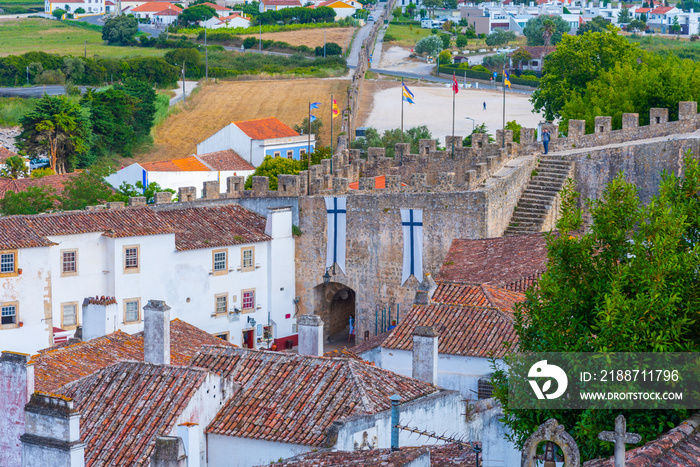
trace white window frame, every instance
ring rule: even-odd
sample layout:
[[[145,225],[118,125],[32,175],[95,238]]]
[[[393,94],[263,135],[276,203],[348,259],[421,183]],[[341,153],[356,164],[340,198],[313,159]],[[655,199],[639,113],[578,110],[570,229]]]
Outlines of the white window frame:
[[[76,328],[80,324],[79,319],[79,306],[78,302],[66,302],[61,304],[61,328],[65,330],[71,330]],[[66,307],[74,307],[75,311],[75,318],[73,324],[67,324],[65,316],[65,311]]]
[[[124,300],[124,314],[123,316],[124,324],[139,323],[141,322],[141,308],[140,304],[141,302],[140,298],[129,298]],[[129,319],[128,312],[129,312],[128,308],[128,304],[136,302],[136,320]]]
[[[19,306],[17,301],[12,302],[4,302],[0,303],[0,329],[13,329],[19,327]],[[2,318],[7,309],[14,308],[14,323],[2,324]]]
[[[78,275],[78,249],[68,249],[66,250],[61,250],[60,255],[61,253],[61,277],[65,277]],[[66,271],[65,266],[67,265],[65,256],[72,253],[74,255],[72,260],[73,264],[73,270]]]
[[[212,271],[213,275],[223,275],[228,273],[228,251],[225,249],[212,250]],[[223,267],[217,268],[217,263],[221,264],[221,260],[217,260],[216,257],[221,254],[225,255],[224,256],[223,261]]]
[[[123,248],[123,270],[125,274],[134,273],[140,273],[140,245],[125,245]],[[129,266],[129,260],[132,258],[128,258],[129,250],[136,250],[136,266]]]
[[[256,292],[255,287],[251,289],[245,289],[241,291],[241,313],[251,313],[255,311],[256,307]],[[248,293],[252,293],[252,305],[246,308],[246,294],[250,294]]]

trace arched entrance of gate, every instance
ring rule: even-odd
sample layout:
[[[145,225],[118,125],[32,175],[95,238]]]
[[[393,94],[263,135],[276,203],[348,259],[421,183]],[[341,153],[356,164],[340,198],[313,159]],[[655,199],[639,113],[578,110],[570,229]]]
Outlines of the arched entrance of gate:
[[[327,341],[332,335],[334,339],[339,339],[340,336],[347,340],[348,325],[351,314],[357,319],[356,308],[356,294],[354,290],[344,284],[336,282],[331,282],[327,284],[320,284],[314,288],[316,300],[316,305],[314,308],[314,314],[319,315],[324,323],[324,341]],[[353,341],[350,345],[354,345]]]

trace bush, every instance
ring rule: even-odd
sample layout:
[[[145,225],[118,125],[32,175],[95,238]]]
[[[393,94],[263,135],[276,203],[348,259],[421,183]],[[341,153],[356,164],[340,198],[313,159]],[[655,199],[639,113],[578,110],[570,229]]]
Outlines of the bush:
[[[73,12],[76,14],[83,14],[87,12],[82,8],[81,7],[77,9]]]
[[[440,64],[444,64],[444,65],[453,63],[452,62],[452,55],[448,50],[445,50],[441,51],[438,57],[439,61]]]
[[[466,36],[467,35],[458,35],[456,39],[456,45],[458,48],[462,48],[467,46],[468,44],[468,40]]]
[[[258,40],[254,37],[246,37],[243,41],[242,46],[246,49],[250,49],[254,47],[254,46],[258,44]]]
[[[419,54],[425,54],[435,56],[439,54],[443,47],[443,43],[441,39],[436,35],[432,35],[424,38],[418,41],[415,48],[415,52]]]
[[[342,51],[341,47],[335,43],[327,43],[325,49],[325,56],[337,55],[341,55]],[[315,55],[320,57],[324,56],[324,46],[317,46],[314,51]]]
[[[451,35],[449,34],[441,33],[439,36],[442,41],[443,47],[441,48],[446,49],[450,48],[451,42]]]
[[[474,71],[486,72],[489,72],[489,70],[482,65],[476,65],[470,68]]]
[[[60,20],[62,19],[63,15],[65,15],[66,11],[62,9],[58,8],[51,13],[54,17],[55,17]]]

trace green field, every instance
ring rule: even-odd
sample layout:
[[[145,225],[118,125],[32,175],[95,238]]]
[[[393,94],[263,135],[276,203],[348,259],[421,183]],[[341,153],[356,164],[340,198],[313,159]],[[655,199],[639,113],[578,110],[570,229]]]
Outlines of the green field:
[[[633,35],[627,37],[630,42],[638,45],[642,49],[662,55],[673,53],[682,59],[690,59],[696,61],[700,61],[700,43],[672,38],[651,36],[647,35]]]
[[[393,45],[396,45],[408,47],[413,47],[421,39],[431,34],[431,30],[422,28],[420,26],[400,25],[390,24],[388,27],[385,35],[385,41],[389,42]],[[389,41],[386,40],[387,36],[392,39]]]
[[[39,51],[64,55],[84,56],[85,44],[87,40],[87,57],[95,57],[128,58],[143,56],[163,56],[167,50],[152,48],[128,47],[108,46],[103,43],[100,32],[94,31],[73,26],[57,21],[35,18],[27,18],[11,20],[0,20],[0,56],[17,55],[32,51]]]
[[[26,13],[43,12],[44,8],[44,4],[35,0],[0,0],[0,9],[3,10],[4,14],[19,14]]]

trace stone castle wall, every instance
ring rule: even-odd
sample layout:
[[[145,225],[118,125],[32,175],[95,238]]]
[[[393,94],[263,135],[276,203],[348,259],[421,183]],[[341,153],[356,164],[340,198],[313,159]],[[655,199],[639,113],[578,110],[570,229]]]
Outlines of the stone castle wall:
[[[462,136],[454,138],[454,157],[451,137],[446,140],[447,151],[438,151],[434,140],[421,140],[419,154],[410,154],[409,144],[397,145],[396,159],[386,158],[383,148],[370,148],[367,159],[360,159],[358,151],[348,149],[346,139],[341,138],[338,150],[331,160],[325,160],[298,175],[280,175],[277,191],[269,191],[267,177],[253,177],[251,190],[245,190],[243,177],[228,177],[226,194],[219,194],[218,181],[206,182],[202,199],[196,199],[194,187],[180,188],[180,202],[239,202],[261,212],[265,206],[296,198],[298,205],[298,225],[302,233],[296,243],[296,284],[300,313],[315,313],[327,317],[330,293],[347,286],[356,292],[356,318],[358,339],[367,330],[374,335],[374,312],[376,308],[399,305],[403,313],[411,306],[419,280],[413,278],[401,285],[403,233],[401,228],[399,208],[423,209],[424,215],[424,273],[437,273],[454,238],[488,238],[502,235],[537,163],[542,144],[535,141],[535,130],[524,128],[521,132],[521,143],[512,143],[512,132],[497,133],[497,143],[489,144],[484,135],[474,135],[471,148],[462,147]],[[700,120],[695,102],[680,103],[679,121],[669,123],[667,109],[651,109],[651,125],[639,127],[637,114],[624,114],[622,130],[612,131],[610,117],[597,117],[595,133],[586,135],[584,121],[569,121],[569,137],[559,139],[556,125],[545,125],[553,135],[549,151],[562,153],[561,157],[574,161],[574,177],[583,198],[597,198],[610,180],[621,170],[639,187],[642,201],[647,201],[656,193],[662,170],[677,173],[681,168],[682,154],[688,149],[700,154]],[[347,196],[347,270],[337,272],[328,286],[323,284],[327,240],[324,196]],[[385,175],[386,189],[375,189],[374,176]],[[359,190],[348,189],[351,182],[358,182]],[[170,202],[165,196],[156,203]]]

